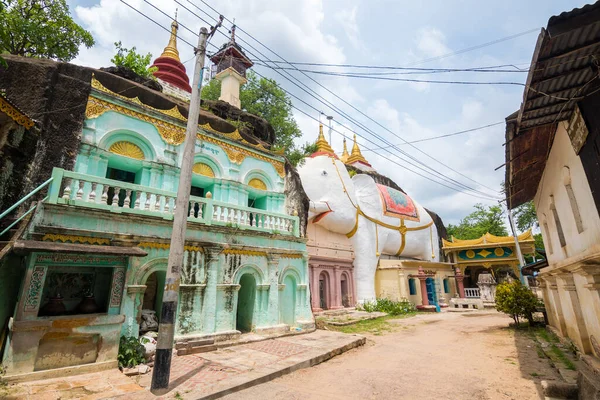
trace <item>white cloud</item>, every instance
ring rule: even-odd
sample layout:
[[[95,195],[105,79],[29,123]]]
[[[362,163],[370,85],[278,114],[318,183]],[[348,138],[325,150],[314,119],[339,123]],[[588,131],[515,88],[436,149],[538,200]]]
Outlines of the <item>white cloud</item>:
[[[436,57],[452,52],[445,44],[446,39],[444,34],[438,29],[429,27],[427,28],[422,28],[418,33],[416,40],[417,48],[420,54],[421,55],[427,57]]]
[[[355,6],[350,9],[343,9],[335,15],[335,19],[341,24],[344,31],[348,39],[352,45],[356,50],[362,49],[364,46],[360,38],[360,32],[356,17],[357,15],[358,6]]]

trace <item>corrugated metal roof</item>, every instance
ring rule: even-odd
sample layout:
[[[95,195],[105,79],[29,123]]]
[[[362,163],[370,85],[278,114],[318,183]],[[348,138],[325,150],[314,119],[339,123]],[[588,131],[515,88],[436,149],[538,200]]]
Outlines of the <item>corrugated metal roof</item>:
[[[513,208],[533,198],[536,192],[551,145],[556,124],[571,117],[576,101],[600,86],[598,63],[594,56],[600,56],[600,0],[594,4],[570,11],[550,18],[547,28],[541,30],[524,93],[524,99],[516,120],[507,121],[507,148],[506,157],[509,207]],[[514,125],[509,129],[510,124]]]

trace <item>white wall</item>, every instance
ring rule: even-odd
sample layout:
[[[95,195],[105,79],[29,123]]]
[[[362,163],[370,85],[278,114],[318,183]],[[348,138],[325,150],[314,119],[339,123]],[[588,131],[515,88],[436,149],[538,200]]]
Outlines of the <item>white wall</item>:
[[[550,266],[562,260],[578,255],[594,245],[600,242],[600,220],[580,158],[575,154],[566,130],[567,122],[561,122],[558,127],[548,160],[534,200],[545,246]],[[583,223],[583,231],[579,234],[575,218],[565,185],[565,174],[568,170],[570,177],[570,181]],[[552,197],[564,234],[566,246],[561,247],[553,214],[551,209]],[[544,222],[548,224],[549,236],[544,228]],[[550,255],[550,247],[553,249]]]

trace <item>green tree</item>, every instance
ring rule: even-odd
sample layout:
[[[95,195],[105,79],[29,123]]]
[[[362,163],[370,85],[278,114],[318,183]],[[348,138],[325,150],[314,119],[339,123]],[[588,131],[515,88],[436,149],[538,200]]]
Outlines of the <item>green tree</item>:
[[[66,0],[0,0],[0,52],[7,52],[15,55],[56,59],[63,61],[69,61],[76,57],[82,44],[88,48],[94,45],[94,40],[91,34],[72,20]]]
[[[114,43],[117,52],[111,61],[115,66],[128,68],[137,74],[145,78],[154,79],[153,72],[157,71],[158,67],[149,67],[152,59],[152,54],[148,52],[145,56],[136,52],[136,48],[135,46],[130,49],[122,47],[121,41]]]
[[[301,136],[301,132],[293,116],[291,100],[284,90],[272,79],[260,78],[252,71],[248,71],[247,78],[248,82],[240,89],[240,96],[241,108],[252,114],[257,115],[267,120],[273,127],[275,131],[275,142],[273,146],[274,151],[282,149],[287,158],[295,165],[314,148],[310,143],[299,147],[293,141]],[[213,79],[202,88],[202,99],[217,100],[220,95],[220,81]]]
[[[516,327],[518,327],[521,318],[526,318],[531,326],[533,323],[533,316],[539,301],[534,293],[518,281],[504,282],[498,285],[496,289],[495,298],[496,309],[509,315],[513,318]]]
[[[497,236],[507,236],[508,234],[504,221],[504,212],[502,208],[496,205],[486,206],[482,204],[475,204],[474,211],[460,221],[458,225],[449,224],[447,228],[448,236],[454,236],[459,239],[476,239],[488,232]]]
[[[529,201],[514,209],[513,214],[515,222],[517,229],[521,232],[527,231],[529,229],[537,228],[539,225],[535,208],[533,201]]]

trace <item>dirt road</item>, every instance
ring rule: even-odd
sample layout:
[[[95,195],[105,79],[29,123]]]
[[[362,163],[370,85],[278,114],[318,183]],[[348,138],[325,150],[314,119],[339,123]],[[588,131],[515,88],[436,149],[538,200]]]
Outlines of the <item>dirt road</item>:
[[[446,312],[439,314],[423,314],[410,318],[391,321],[393,329],[380,335],[367,334],[368,340],[366,347],[353,350],[315,367],[298,371],[275,380],[225,397],[229,400],[268,399],[457,399],[542,399],[540,381],[558,379],[558,375],[547,360],[538,356],[535,344],[526,334],[516,333],[508,327],[510,318],[494,312],[483,314],[476,313],[468,314]]]

